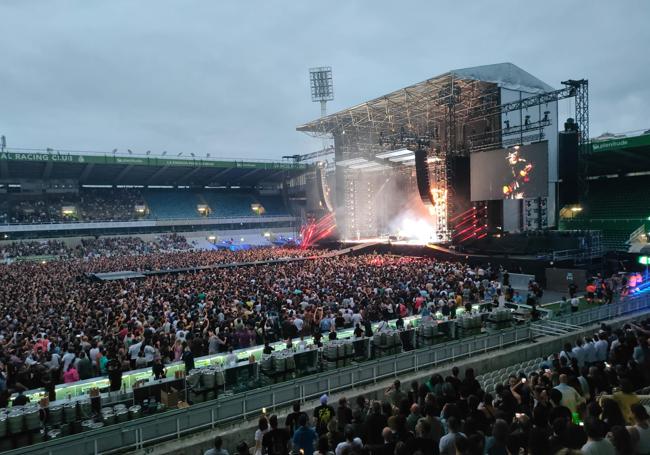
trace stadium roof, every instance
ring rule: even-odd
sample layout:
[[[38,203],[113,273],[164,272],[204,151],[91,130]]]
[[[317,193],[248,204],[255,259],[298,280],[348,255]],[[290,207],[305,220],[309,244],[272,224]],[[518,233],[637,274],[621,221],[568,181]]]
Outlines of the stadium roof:
[[[107,185],[223,185],[253,186],[265,182],[277,183],[288,177],[301,174],[308,168],[307,164],[287,162],[253,160],[249,161],[206,159],[187,159],[141,156],[121,156],[98,154],[80,154],[51,151],[27,151],[8,149],[0,154],[0,180],[9,183],[13,180],[34,179],[76,179],[82,184]]]
[[[296,130],[317,135],[327,135],[337,131],[343,131],[346,127],[357,128],[384,126],[388,129],[409,125],[419,117],[426,117],[427,121],[437,118],[443,118],[446,112],[448,100],[453,95],[448,88],[452,81],[460,87],[462,93],[467,91],[471,93],[473,99],[479,99],[484,94],[472,92],[482,88],[470,83],[476,81],[495,85],[503,88],[537,94],[553,91],[552,87],[512,63],[500,63],[454,70],[392,92],[377,98],[299,126]],[[480,109],[480,105],[464,105],[462,99],[455,107],[455,113],[468,113],[473,109]]]
[[[650,171],[650,129],[639,135],[630,135],[626,136],[622,135],[606,140],[592,140],[591,145],[591,152],[588,159],[589,163],[589,175],[602,175],[641,172]]]

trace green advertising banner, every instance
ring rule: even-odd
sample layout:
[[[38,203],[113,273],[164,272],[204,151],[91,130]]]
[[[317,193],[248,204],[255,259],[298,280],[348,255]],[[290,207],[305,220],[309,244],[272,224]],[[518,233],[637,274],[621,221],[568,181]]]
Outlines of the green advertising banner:
[[[0,160],[13,161],[50,162],[57,163],[98,164],[156,166],[160,167],[167,166],[198,167],[223,168],[277,169],[300,170],[308,168],[308,164],[284,162],[242,161],[226,161],[191,159],[175,159],[148,157],[123,157],[108,155],[83,155],[64,153],[18,152],[5,152],[0,154]]]
[[[619,138],[591,143],[592,151],[594,153],[620,149],[632,148],[637,147],[650,146],[650,133],[645,135]]]

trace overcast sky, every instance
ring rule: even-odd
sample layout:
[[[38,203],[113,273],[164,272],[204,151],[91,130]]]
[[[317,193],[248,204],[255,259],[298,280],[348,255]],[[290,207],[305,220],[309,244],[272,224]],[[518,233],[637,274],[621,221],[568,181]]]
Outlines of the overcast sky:
[[[119,150],[184,152],[236,158],[278,158],[285,154],[306,153],[320,148],[320,141],[295,131],[295,127],[319,116],[319,104],[310,102],[308,67],[325,65],[334,67],[335,100],[328,107],[330,113],[452,69],[510,61],[555,87],[566,78],[589,78],[592,137],[606,131],[619,132],[650,128],[650,1],[469,1],[461,2],[386,0],[313,2],[305,0],[283,1],[53,0],[0,0],[0,133],[7,136],[8,146],[102,151]],[[560,118],[568,116],[568,106],[560,107]]]

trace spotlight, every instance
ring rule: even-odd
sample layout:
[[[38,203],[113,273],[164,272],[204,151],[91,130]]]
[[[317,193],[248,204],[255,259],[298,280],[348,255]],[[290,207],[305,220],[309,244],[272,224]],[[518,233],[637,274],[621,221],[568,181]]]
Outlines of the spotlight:
[[[506,130],[510,129],[510,121],[508,120],[506,120],[504,121],[505,127]]]
[[[549,117],[550,111],[545,111],[544,114],[543,121],[545,122],[549,121]]]
[[[524,121],[525,126],[528,126],[530,123],[530,115],[526,115],[525,118],[525,123]]]

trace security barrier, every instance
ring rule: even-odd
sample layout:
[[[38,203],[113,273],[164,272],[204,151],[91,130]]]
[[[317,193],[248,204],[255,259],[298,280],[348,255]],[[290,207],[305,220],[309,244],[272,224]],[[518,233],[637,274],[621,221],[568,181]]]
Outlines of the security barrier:
[[[325,392],[332,393],[374,383],[383,379],[417,371],[511,346],[532,339],[534,334],[530,324],[487,335],[482,335],[428,347],[326,372],[273,385],[238,394],[220,397],[214,400],[194,405],[188,408],[169,411],[148,417],[37,444],[3,453],[8,455],[29,454],[67,455],[73,454],[109,454],[139,449],[157,443],[174,439],[258,414],[264,408],[272,412],[277,408],[287,406],[298,400],[303,401],[317,398]],[[641,295],[629,298],[622,302],[564,316],[555,320],[568,324],[583,326],[648,309],[650,302],[650,295]]]

